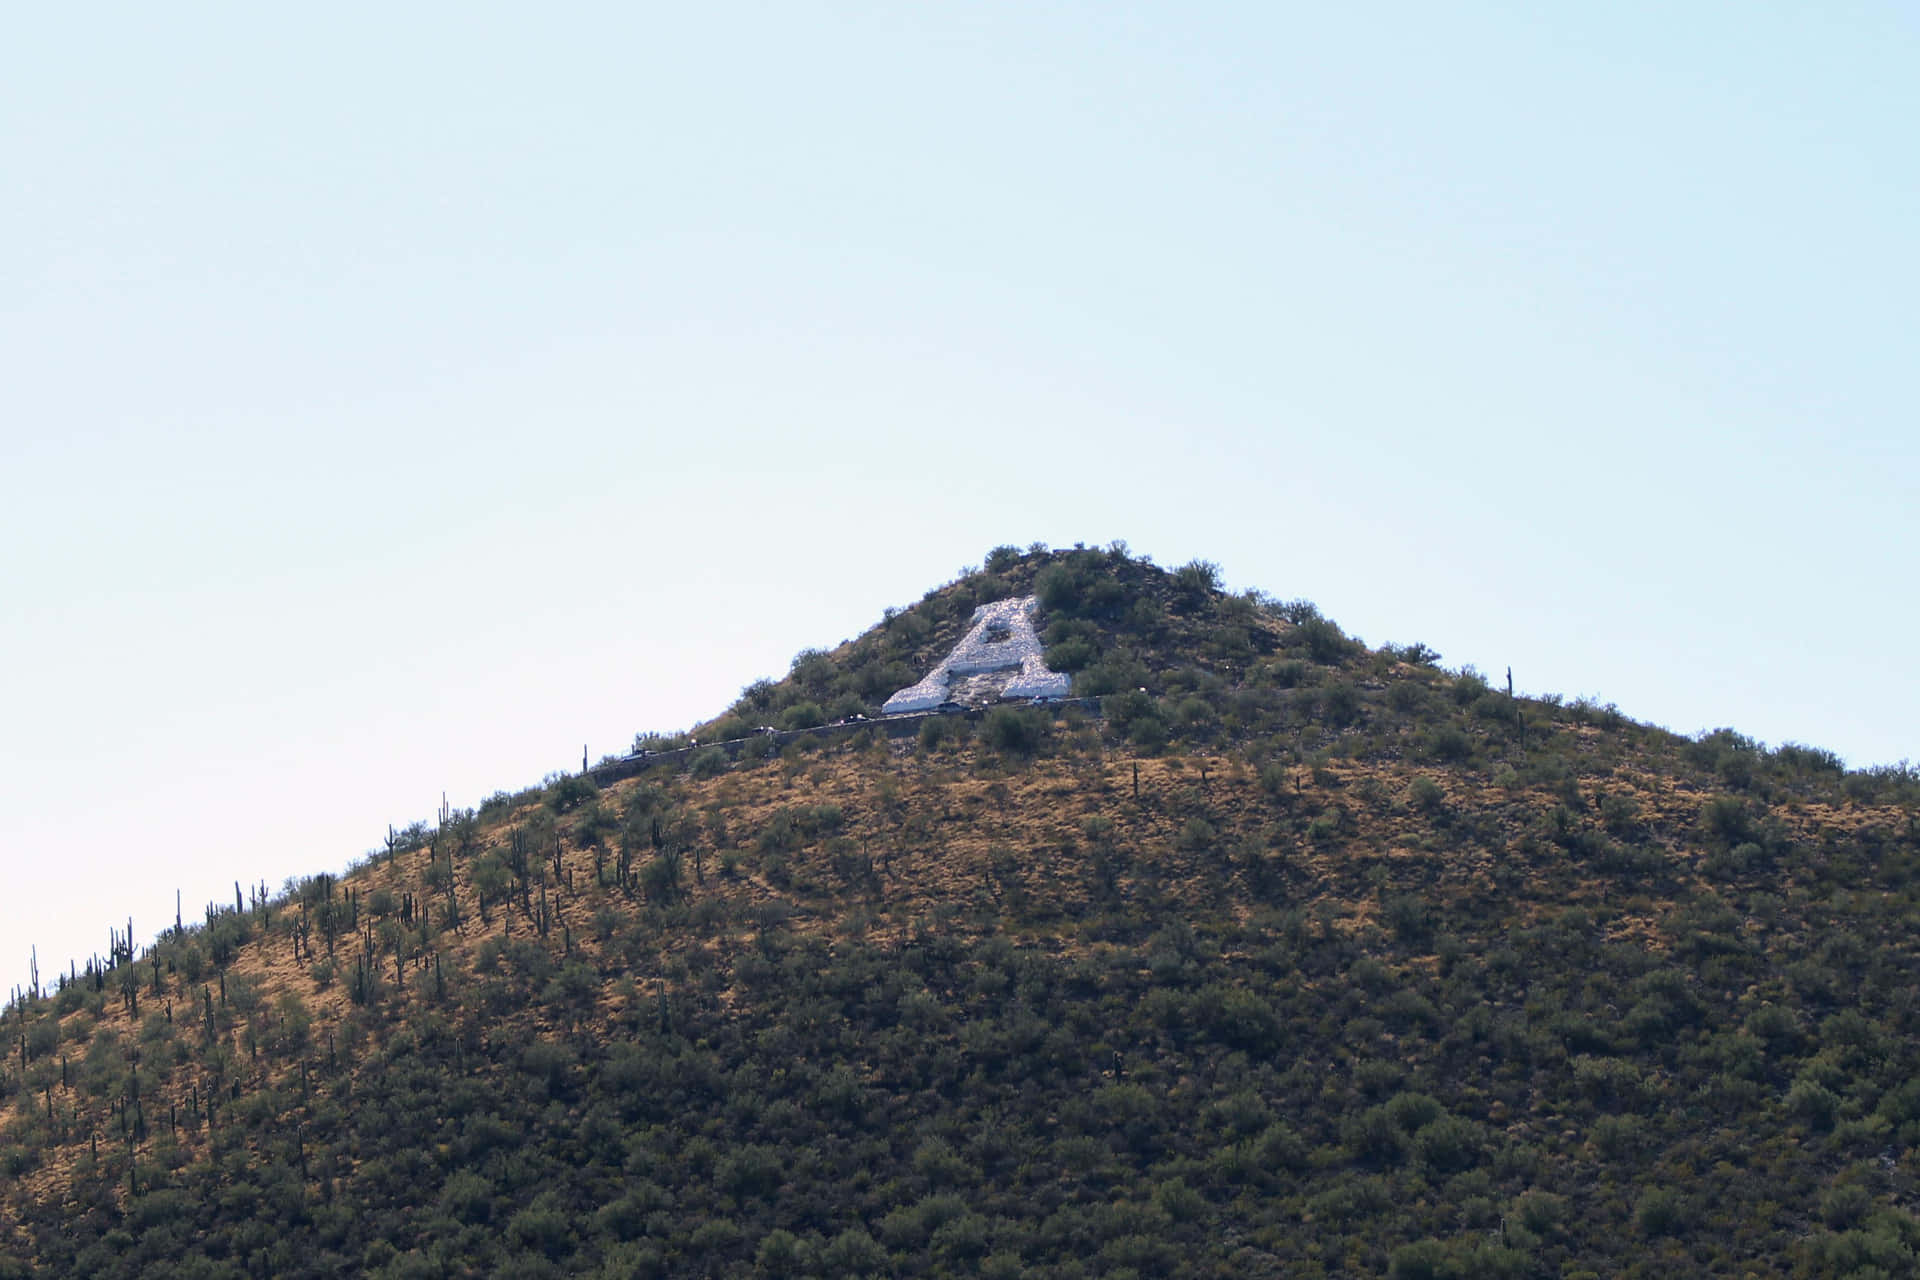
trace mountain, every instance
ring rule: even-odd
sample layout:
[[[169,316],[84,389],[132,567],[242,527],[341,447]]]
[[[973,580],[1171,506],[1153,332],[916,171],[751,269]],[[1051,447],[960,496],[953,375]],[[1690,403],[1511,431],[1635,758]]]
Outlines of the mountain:
[[[407,829],[366,864],[273,895],[261,887],[6,1009],[0,1276],[1441,1276],[1906,1275],[1915,1272],[1920,1099],[1920,780],[1904,767],[1851,772],[1814,747],[1765,748],[1731,730],[1684,739],[1592,703],[1515,697],[1415,646],[1368,649],[1305,602],[1223,593],[1208,563],[1163,570],[1118,549],[995,549],[985,563],[832,651],[811,651],[688,735],[642,735],[633,755]],[[886,701],[937,672],[960,708],[883,718]],[[1014,673],[1070,675],[1072,697],[1033,704]]]

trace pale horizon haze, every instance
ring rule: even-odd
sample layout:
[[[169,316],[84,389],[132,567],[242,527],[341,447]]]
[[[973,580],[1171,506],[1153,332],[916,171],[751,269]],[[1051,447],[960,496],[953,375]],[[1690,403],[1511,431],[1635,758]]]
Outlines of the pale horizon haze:
[[[0,58],[0,633],[0,989],[86,961],[130,915],[139,940],[244,884],[338,870],[446,799],[462,808],[711,715],[806,647],[832,647],[1003,545],[1125,542],[1164,565],[1216,560],[1229,587],[1309,599],[1368,643],[1418,641],[1528,692],[1588,696],[1684,734],[1717,728],[1829,748],[1859,768],[1920,756],[1915,679],[1920,226],[1920,11],[1902,4],[1381,4],[848,4],[31,7],[12,14]]]

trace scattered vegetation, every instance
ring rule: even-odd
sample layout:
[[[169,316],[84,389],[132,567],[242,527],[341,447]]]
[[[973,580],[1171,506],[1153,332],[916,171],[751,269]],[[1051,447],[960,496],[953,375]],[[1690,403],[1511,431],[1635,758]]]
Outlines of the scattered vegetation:
[[[710,745],[608,786],[568,776],[399,833],[352,873],[242,891],[141,949],[116,930],[112,954],[14,1001],[1,1016],[5,1230],[0,1276],[908,1275],[1891,1276],[1915,1271],[1920,1018],[1911,983],[1920,925],[1920,781],[1906,767],[1850,772],[1828,753],[1793,744],[1772,751],[1729,730],[1682,739],[1589,703],[1513,698],[1416,644],[1371,650],[1303,602],[1223,593],[1210,563],[1165,572],[1118,549],[1008,549],[836,651],[802,653],[785,680],[752,684],[724,717],[652,749],[869,714],[952,644],[977,603],[1033,590],[1051,656],[1101,708],[1000,708],[730,754]]]

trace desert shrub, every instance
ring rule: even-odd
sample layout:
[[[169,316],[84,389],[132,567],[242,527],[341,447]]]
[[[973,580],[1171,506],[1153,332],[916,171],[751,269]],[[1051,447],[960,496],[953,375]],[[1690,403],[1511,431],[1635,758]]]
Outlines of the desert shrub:
[[[1323,665],[1336,665],[1362,651],[1359,643],[1349,637],[1332,621],[1317,614],[1297,625],[1286,641],[1292,647],[1303,648],[1313,662]]]
[[[1341,1123],[1341,1140],[1357,1160],[1378,1165],[1396,1162],[1404,1152],[1408,1134],[1383,1105],[1368,1108],[1356,1114],[1349,1114]]]
[[[843,1231],[826,1244],[820,1254],[820,1262],[827,1275],[860,1276],[882,1271],[888,1266],[886,1250],[864,1230],[856,1227]]]
[[[1727,785],[1737,790],[1746,790],[1753,785],[1759,762],[1758,754],[1751,752],[1736,752],[1730,751],[1720,756],[1715,763],[1716,772]]]
[[[1336,727],[1345,727],[1352,724],[1359,718],[1361,703],[1359,692],[1350,683],[1338,682],[1327,686],[1321,693],[1319,701],[1320,713],[1329,724]]]
[[[1603,826],[1615,837],[1624,838],[1637,834],[1639,830],[1640,804],[1632,795],[1621,792],[1609,792],[1600,800],[1600,813]]]
[[[1832,782],[1848,770],[1837,754],[1821,747],[1806,747],[1800,743],[1783,743],[1774,752],[1774,764],[1794,775]]]
[[[982,724],[981,736],[990,748],[1012,755],[1030,756],[1040,749],[1048,730],[1048,718],[1034,709],[999,705],[988,712]]]
[[[1035,592],[1043,608],[1070,617],[1107,617],[1124,610],[1129,602],[1129,593],[1113,574],[1113,563],[1101,552],[1075,551],[1043,568],[1035,579]]]
[[[1084,637],[1074,636],[1047,647],[1044,654],[1047,667],[1055,671],[1070,674],[1079,672],[1091,665],[1099,655],[1095,643]]]
[[[1256,1054],[1268,1054],[1279,1045],[1282,1032],[1281,1022],[1269,1004],[1255,993],[1236,987],[1212,987],[1200,992],[1196,1002],[1206,1033],[1229,1046]]]
[[[1217,832],[1213,824],[1197,814],[1184,821],[1175,839],[1176,847],[1184,852],[1195,853],[1211,850],[1217,839]]]
[[[1183,736],[1189,739],[1209,739],[1217,725],[1218,717],[1213,704],[1205,698],[1195,694],[1182,698],[1173,708],[1173,718]]]
[[[1460,1275],[1450,1250],[1439,1241],[1428,1239],[1401,1246],[1393,1250],[1390,1256],[1388,1275],[1390,1280],[1451,1280]]]
[[[709,778],[725,772],[729,762],[726,751],[718,746],[710,746],[699,749],[687,758],[687,771],[693,778]]]
[[[1191,610],[1200,607],[1209,596],[1217,592],[1220,587],[1220,574],[1218,566],[1210,561],[1196,559],[1175,570],[1173,576],[1177,599],[1182,609]]]
[[[1392,1207],[1394,1200],[1391,1188],[1386,1178],[1377,1175],[1358,1178],[1348,1178],[1309,1198],[1306,1206],[1316,1217],[1342,1225],[1348,1225],[1381,1213]]]
[[[1271,684],[1279,688],[1289,689],[1297,687],[1308,681],[1314,669],[1307,663],[1297,659],[1272,659],[1260,663],[1251,674],[1256,683]]]
[[[439,1199],[439,1206],[442,1213],[458,1222],[473,1224],[485,1223],[491,1215],[495,1193],[493,1185],[473,1170],[462,1169],[454,1172],[443,1186]]]
[[[548,787],[542,799],[544,804],[555,813],[567,812],[598,795],[598,788],[591,778],[578,774],[561,777]]]
[[[1817,1203],[1817,1215],[1828,1226],[1836,1230],[1844,1230],[1858,1225],[1872,1208],[1872,1197],[1866,1188],[1855,1182],[1834,1187],[1822,1193]]]
[[[1391,895],[1383,904],[1385,917],[1396,938],[1406,943],[1421,943],[1431,938],[1434,925],[1426,902],[1416,894]]]
[[[1891,1221],[1884,1220],[1885,1215],[1866,1227],[1816,1237],[1810,1252],[1825,1275],[1856,1276],[1864,1280],[1878,1280],[1882,1277],[1905,1276],[1915,1273],[1916,1250],[1901,1228],[1912,1222],[1903,1215]]]
[[[1785,1101],[1788,1112],[1806,1122],[1811,1129],[1823,1132],[1832,1128],[1841,1108],[1841,1099],[1830,1088],[1811,1080],[1801,1079],[1790,1088]]]
[[[1488,692],[1475,699],[1470,708],[1473,715],[1480,720],[1505,724],[1518,724],[1521,719],[1521,705],[1518,700],[1501,693]]]
[[[993,547],[987,554],[983,562],[985,572],[997,574],[1005,573],[1017,566],[1023,557],[1022,551],[1017,547],[1010,544],[1004,544]]]
[[[916,738],[922,751],[933,751],[944,747],[957,746],[965,743],[971,735],[971,727],[964,717],[957,715],[938,715],[925,717],[921,722]]]
[[[1634,1213],[1635,1224],[1642,1233],[1650,1238],[1680,1234],[1685,1222],[1685,1208],[1683,1200],[1677,1192],[1668,1187],[1652,1187],[1644,1191],[1637,1200]]]
[[[1399,1093],[1384,1106],[1385,1113],[1402,1132],[1411,1133],[1435,1122],[1442,1118],[1444,1111],[1439,1102],[1425,1093],[1413,1091]]]
[[[556,1196],[544,1193],[508,1220],[507,1236],[520,1248],[539,1252],[552,1260],[562,1258],[573,1250],[570,1218]]]
[[[1540,1190],[1529,1190],[1518,1197],[1513,1206],[1513,1216],[1520,1226],[1535,1236],[1546,1237],[1557,1231],[1566,1218],[1567,1204],[1563,1197]]]
[[[1417,811],[1429,814],[1438,814],[1445,806],[1445,792],[1434,779],[1423,775],[1415,778],[1409,786],[1408,792],[1409,800]]]
[[[1778,1051],[1790,1051],[1799,1045],[1803,1032],[1802,1022],[1794,1010],[1784,1006],[1770,1003],[1755,1009],[1745,1020],[1746,1030]]]
[[[1594,1122],[1589,1137],[1598,1151],[1610,1159],[1617,1159],[1632,1153],[1639,1145],[1644,1125],[1639,1118],[1629,1115],[1608,1115],[1600,1117]]]
[[[711,741],[721,742],[737,740],[746,736],[754,729],[754,724],[738,714],[726,714],[703,729],[701,736]]]
[[[1141,688],[1149,678],[1145,666],[1136,659],[1126,654],[1110,652],[1080,671],[1074,678],[1074,692],[1081,697],[1102,697],[1129,692]]]
[[[1167,723],[1156,712],[1134,718],[1129,724],[1127,731],[1128,741],[1145,754],[1155,754],[1166,746],[1171,736]]]
[[[1294,773],[1286,764],[1275,761],[1262,766],[1259,772],[1259,778],[1262,790],[1272,801],[1283,807],[1290,805],[1296,796],[1296,785]]]
[[[826,723],[827,715],[818,702],[811,701],[802,701],[787,707],[780,715],[779,724],[781,728],[791,731],[818,727]]]
[[[792,682],[809,695],[818,696],[833,686],[839,673],[833,660],[825,651],[815,648],[806,648],[797,653],[791,662],[789,675]]]
[[[1390,684],[1385,698],[1390,709],[1403,716],[1416,717],[1425,710],[1430,700],[1426,688],[1414,679],[1397,679]]]
[[[1270,1175],[1299,1172],[1309,1167],[1310,1153],[1308,1145],[1296,1131],[1283,1122],[1276,1122],[1267,1126],[1253,1142],[1250,1152],[1260,1170]]]
[[[1462,707],[1471,706],[1489,693],[1489,687],[1483,675],[1471,666],[1463,668],[1453,681],[1449,691],[1455,703]]]

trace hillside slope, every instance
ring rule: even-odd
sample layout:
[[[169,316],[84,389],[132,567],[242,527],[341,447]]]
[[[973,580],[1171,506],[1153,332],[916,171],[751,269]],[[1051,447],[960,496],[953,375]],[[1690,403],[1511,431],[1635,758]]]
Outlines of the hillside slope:
[[[152,948],[6,1010],[4,1276],[928,1275],[1906,1275],[1920,1246],[1913,1148],[1920,1138],[1920,996],[1916,996],[1920,787],[1905,769],[1851,774],[1809,747],[1766,751],[1729,731],[1685,740],[1590,705],[1511,698],[1413,648],[1369,651],[1304,604],[1223,595],[1204,564],[1168,573],[1116,551],[1007,551],[833,652],[810,652],[694,735],[703,741],[866,714],[940,658],[980,602],[1037,593],[1050,661],[1100,704],[930,718],[906,738],[871,727],[665,762],[605,787],[578,776],[493,801],[354,870],[220,908]]]

